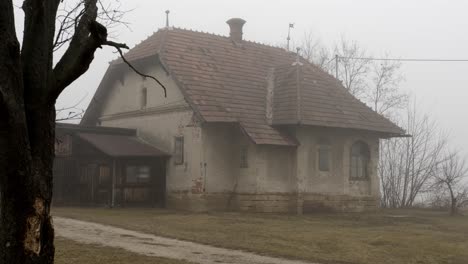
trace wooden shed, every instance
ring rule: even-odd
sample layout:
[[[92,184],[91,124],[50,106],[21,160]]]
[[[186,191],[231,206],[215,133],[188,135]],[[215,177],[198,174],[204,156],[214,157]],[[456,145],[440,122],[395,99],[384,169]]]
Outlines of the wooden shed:
[[[166,163],[169,155],[138,138],[136,130],[119,128],[103,127],[89,127],[71,124],[56,124],[56,156],[54,166],[54,205],[60,205],[119,206],[142,206],[165,207],[166,176]]]

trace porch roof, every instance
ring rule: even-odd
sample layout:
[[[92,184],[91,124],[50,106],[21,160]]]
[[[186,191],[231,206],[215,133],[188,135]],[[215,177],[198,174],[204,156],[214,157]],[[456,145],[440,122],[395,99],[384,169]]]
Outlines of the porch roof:
[[[83,133],[77,133],[76,135],[83,140],[89,143],[105,154],[114,157],[158,157],[168,156],[170,155],[154,147],[139,139],[138,137],[129,135],[113,135],[105,134]]]

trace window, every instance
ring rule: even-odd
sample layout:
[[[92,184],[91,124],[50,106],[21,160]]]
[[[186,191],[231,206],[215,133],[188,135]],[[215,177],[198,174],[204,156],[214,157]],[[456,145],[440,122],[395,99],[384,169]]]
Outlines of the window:
[[[330,148],[331,147],[322,145],[323,146],[320,146],[318,151],[319,163],[319,170],[328,172],[330,169]]]
[[[140,100],[141,108],[143,109],[147,107],[147,88],[143,87],[141,90],[141,96]]]
[[[352,145],[351,149],[350,172],[350,178],[355,179],[368,179],[368,165],[370,157],[370,153],[367,144],[361,141],[358,141]]]
[[[240,148],[240,168],[248,168],[248,147],[246,146],[244,146]]]
[[[127,167],[126,165],[126,182],[129,183],[145,183],[150,181],[150,168],[151,167],[147,166],[128,165]]]
[[[184,163],[184,138],[181,136],[177,136],[179,137],[175,137],[174,152],[174,162],[176,165],[180,165]]]
[[[330,143],[328,140],[322,139],[320,141],[319,139],[318,156],[318,165],[319,171],[323,171],[326,172],[330,171],[330,158],[331,150]]]

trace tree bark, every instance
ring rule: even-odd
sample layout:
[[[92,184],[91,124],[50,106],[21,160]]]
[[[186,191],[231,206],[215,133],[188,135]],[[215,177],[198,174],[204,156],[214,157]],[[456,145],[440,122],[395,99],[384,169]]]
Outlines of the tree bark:
[[[54,144],[54,125],[55,113],[53,104],[45,104],[39,100],[33,109],[27,110],[23,98],[24,90],[24,79],[20,60],[19,43],[14,36],[5,34],[3,40],[0,44],[0,194],[0,263],[10,264],[53,263],[54,253],[53,240],[54,236],[50,214],[50,206],[52,195],[52,172]],[[34,83],[34,76],[30,76],[29,82]],[[47,69],[36,69],[40,71],[47,73]],[[0,33],[2,23],[0,21]]]
[[[47,100],[46,89],[50,84],[52,53],[46,52],[49,48],[39,38],[53,37],[53,28],[48,30],[47,34],[40,30],[34,34],[27,35],[36,29],[50,26],[50,12],[48,1],[25,1],[27,18],[25,28],[25,38],[23,42],[23,52],[20,52],[20,46],[16,37],[12,1],[0,1],[0,72],[0,258],[0,263],[10,264],[53,263],[54,253],[53,240],[54,236],[50,214],[50,206],[52,195],[52,168],[54,155],[54,123],[55,115],[54,104],[55,100]],[[32,8],[37,4],[41,7]]]
[[[29,140],[25,137],[20,140],[14,140],[18,137],[16,128],[7,127],[7,134],[3,133],[0,141],[6,141],[7,145],[0,155],[6,158],[7,171],[2,171],[1,192],[1,217],[0,222],[1,228],[0,263],[18,264],[23,263],[53,263],[54,253],[53,239],[54,235],[50,213],[50,207],[52,195],[52,169],[53,155],[45,154],[53,150],[53,138],[44,137],[40,143],[36,142],[36,146],[43,146],[43,152],[31,155],[26,143]],[[45,110],[42,114],[42,123],[51,126],[50,115]],[[47,131],[54,131],[53,127]]]
[[[449,190],[451,200],[450,215],[452,216],[457,215],[458,211],[457,204],[457,198],[455,196],[451,183],[447,182],[446,183]]]
[[[81,16],[77,17],[74,34],[65,53],[53,69],[53,47],[57,9],[62,0],[24,0],[22,8],[25,14],[24,35],[21,50],[16,35],[12,0],[0,0],[0,7],[0,222],[0,264],[51,264],[54,260],[54,233],[50,213],[53,185],[53,169],[55,134],[55,101],[62,91],[71,83],[87,71],[97,49],[104,45],[113,46],[121,52],[120,48],[129,48],[124,44],[107,41],[107,29],[96,21],[98,12],[97,0],[82,0],[83,10]]]

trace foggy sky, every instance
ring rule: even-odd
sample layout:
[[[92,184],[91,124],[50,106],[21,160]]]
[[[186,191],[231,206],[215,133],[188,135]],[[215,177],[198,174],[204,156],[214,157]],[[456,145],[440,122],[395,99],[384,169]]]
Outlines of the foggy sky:
[[[225,21],[233,17],[240,17],[248,21],[244,27],[244,39],[276,44],[285,42],[289,22],[296,23],[291,37],[298,42],[306,31],[311,31],[326,44],[331,45],[343,35],[348,39],[357,41],[373,55],[377,57],[386,53],[398,58],[468,59],[468,1],[378,1],[374,0],[348,1],[305,1],[239,0],[233,1],[211,0],[159,0],[121,0],[123,9],[133,10],[124,19],[130,22],[131,31],[124,27],[114,29],[113,33],[118,41],[127,43],[132,47],[165,25],[165,10],[170,9],[170,24],[174,26],[228,35],[228,28]],[[450,133],[452,146],[468,150],[468,129],[466,108],[468,96],[468,62],[404,62],[402,68],[405,79],[401,88],[415,96],[422,108],[436,118],[442,127]],[[69,87],[59,99],[57,105],[62,106],[71,105],[85,97],[80,107],[85,108],[91,99],[110,61],[117,56],[111,48],[105,48],[98,52],[90,70],[81,78]]]

